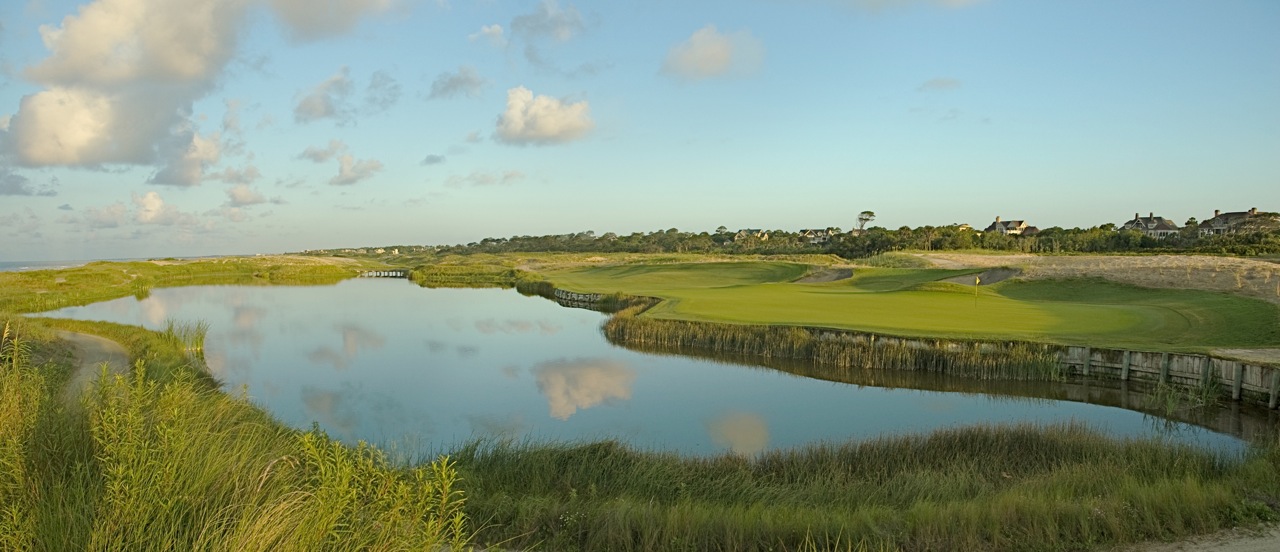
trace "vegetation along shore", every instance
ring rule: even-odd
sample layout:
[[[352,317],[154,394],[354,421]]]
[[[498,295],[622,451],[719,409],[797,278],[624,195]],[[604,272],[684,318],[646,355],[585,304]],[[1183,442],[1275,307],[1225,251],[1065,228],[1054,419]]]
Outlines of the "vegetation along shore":
[[[1089,550],[1126,543],[1172,539],[1275,520],[1280,499],[1280,444],[1261,438],[1241,455],[1152,440],[1120,440],[1078,425],[975,427],[849,443],[822,443],[750,457],[689,458],[629,448],[617,443],[514,443],[479,441],[411,465],[396,464],[374,446],[337,444],[322,432],[288,429],[237,394],[222,392],[202,364],[202,328],[178,323],[165,330],[5,315],[0,393],[0,549],[182,549],[337,550],[491,546],[508,549],[649,550]],[[796,334],[798,326],[885,331],[889,335],[1007,343],[1004,349],[974,349],[969,360],[903,347],[860,350],[842,361],[860,370],[880,362],[951,363],[958,374],[981,378],[1061,378],[1044,356],[1056,347],[1086,343],[1204,353],[1224,347],[1266,351],[1279,345],[1274,302],[1204,290],[1155,289],[1090,278],[1013,279],[987,286],[962,285],[947,279],[980,277],[987,267],[893,268],[860,266],[825,256],[713,259],[683,255],[622,258],[603,254],[445,257],[416,267],[413,276],[425,285],[517,285],[528,294],[562,288],[607,297],[618,312],[604,330],[618,340],[641,339],[649,344],[740,352],[747,343],[760,355],[824,354],[825,341]],[[373,259],[299,262],[269,258],[216,265],[194,263],[105,263],[40,275],[4,274],[0,309],[17,313],[142,294],[150,286],[220,283],[331,283],[381,265]],[[60,391],[77,367],[73,352],[56,338],[55,329],[98,334],[124,344],[136,365],[129,376],[102,376],[78,402],[68,402]],[[1036,330],[982,323],[1012,315]],[[809,275],[845,267],[849,277],[804,279]],[[970,333],[948,317],[967,317],[978,324]],[[871,263],[912,263],[910,255]],[[913,309],[930,315],[913,317],[893,312]]]

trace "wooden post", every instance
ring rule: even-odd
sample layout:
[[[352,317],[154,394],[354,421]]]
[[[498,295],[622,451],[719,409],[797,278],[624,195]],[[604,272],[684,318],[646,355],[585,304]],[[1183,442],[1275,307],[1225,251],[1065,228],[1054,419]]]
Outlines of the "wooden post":
[[[1203,364],[1201,378],[1201,385],[1206,386],[1209,384],[1212,367],[1212,358],[1206,355],[1203,360]]]
[[[1279,404],[1280,406],[1280,369],[1272,368],[1271,371],[1272,377],[1270,398],[1267,406],[1271,409],[1276,409]]]
[[[1163,352],[1161,360],[1161,367],[1159,375],[1158,383],[1163,384],[1167,382],[1171,361],[1169,352]]]
[[[1123,354],[1122,366],[1121,375],[1121,381],[1129,381],[1130,366],[1131,356],[1131,351],[1125,350]]]
[[[1232,400],[1237,401],[1241,400],[1242,390],[1242,384],[1244,367],[1242,363],[1238,361],[1235,361],[1235,366],[1232,393]]]
[[[1091,347],[1084,347],[1084,357],[1082,365],[1083,375],[1087,377],[1090,373],[1091,363]]]

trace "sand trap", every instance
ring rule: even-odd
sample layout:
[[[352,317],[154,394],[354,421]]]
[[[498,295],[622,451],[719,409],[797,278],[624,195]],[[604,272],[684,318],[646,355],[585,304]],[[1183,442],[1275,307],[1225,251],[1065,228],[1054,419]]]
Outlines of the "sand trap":
[[[853,273],[853,269],[849,268],[838,268],[834,269],[824,269],[809,274],[795,281],[797,283],[821,283],[830,282],[847,279],[851,277]]]
[[[985,286],[997,283],[1019,275],[1023,272],[1019,269],[1006,267],[1000,267],[987,270],[977,275],[981,281],[979,285]],[[965,275],[942,280],[942,281],[966,285],[973,285],[975,275]]]

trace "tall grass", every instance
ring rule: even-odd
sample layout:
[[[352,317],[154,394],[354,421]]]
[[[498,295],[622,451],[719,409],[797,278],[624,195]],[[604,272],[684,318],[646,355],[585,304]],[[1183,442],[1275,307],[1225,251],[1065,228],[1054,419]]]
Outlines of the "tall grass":
[[[919,338],[905,339],[844,331],[822,330],[790,326],[761,326],[667,320],[638,316],[647,307],[638,305],[620,311],[606,322],[603,329],[606,338],[613,343],[679,353],[688,349],[776,358],[809,360],[826,368],[850,370],[881,369],[917,370],[984,379],[1061,381],[1066,377],[1058,361],[1061,349],[1054,345],[1019,342],[960,342]]]
[[[671,454],[637,452],[613,442],[554,445],[475,443],[456,454],[459,468],[471,483],[468,510],[472,517],[489,521],[476,534],[481,542],[507,541],[509,547],[537,546],[558,550],[779,550],[802,549],[978,550],[1088,550],[1098,546],[1178,537],[1275,517],[1264,501],[1273,500],[1280,488],[1276,474],[1277,448],[1260,450],[1243,457],[1224,457],[1199,449],[1152,440],[1116,441],[1077,424],[1045,426],[974,427],[946,430],[923,436],[897,436],[844,444],[820,444],[748,458],[730,455],[707,458],[684,458]]]
[[[409,469],[390,463],[382,452],[368,445],[347,446],[316,430],[301,433],[284,427],[242,397],[227,396],[208,382],[198,356],[203,326],[174,324],[163,333],[109,325],[106,333],[135,334],[128,342],[139,360],[129,376],[102,374],[81,408],[70,408],[36,370],[21,361],[22,340],[6,330],[0,343],[4,365],[0,375],[0,550],[341,550],[462,549],[468,546],[469,530],[458,473],[447,457]]]

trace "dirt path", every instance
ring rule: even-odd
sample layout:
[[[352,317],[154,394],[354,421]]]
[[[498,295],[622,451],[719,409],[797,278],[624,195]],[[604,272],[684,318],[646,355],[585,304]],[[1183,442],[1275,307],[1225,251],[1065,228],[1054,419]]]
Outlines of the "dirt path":
[[[1257,530],[1232,529],[1213,534],[1174,543],[1152,543],[1128,547],[1118,548],[1115,552],[1274,552],[1280,549],[1280,526],[1274,525]]]
[[[66,331],[58,331],[59,338],[71,344],[74,350],[77,364],[74,372],[64,391],[64,399],[70,403],[75,404],[99,373],[100,367],[104,362],[108,364],[110,373],[127,374],[130,366],[129,354],[125,348],[116,342],[95,335]]]

